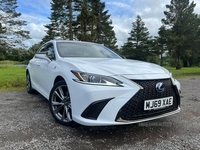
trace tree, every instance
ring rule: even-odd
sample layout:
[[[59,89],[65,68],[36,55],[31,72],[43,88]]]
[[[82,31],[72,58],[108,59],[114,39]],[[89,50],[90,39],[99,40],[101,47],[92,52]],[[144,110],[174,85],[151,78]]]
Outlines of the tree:
[[[6,28],[2,26],[1,22],[0,25],[0,34],[2,34],[6,33]]]
[[[25,40],[30,38],[29,35],[29,31],[23,30],[22,27],[26,25],[26,21],[21,20],[18,18],[22,15],[20,13],[16,12],[17,4],[17,0],[0,0],[0,19],[1,17],[0,24],[0,41],[1,45],[0,46],[3,46],[4,49],[6,47],[4,46],[12,47],[16,47],[24,46],[22,42]],[[0,48],[2,49],[2,47]]]
[[[93,42],[95,38],[96,32],[95,34],[96,22],[96,18],[94,14],[92,14],[91,9],[91,2],[87,0],[83,0],[76,3],[76,9],[80,11],[80,13],[77,17],[77,19],[75,23],[75,34],[78,40],[85,41]]]
[[[42,43],[37,43],[33,45],[27,50],[26,51],[25,56],[26,54],[26,59],[25,60],[29,61],[31,58],[32,60],[32,58],[42,45],[40,44]]]
[[[155,37],[156,39],[157,46],[156,50],[158,55],[160,56],[160,65],[163,66],[164,62],[164,53],[166,54],[167,52],[170,53],[168,50],[167,45],[167,39],[169,32],[170,31],[166,29],[164,25],[162,25],[159,29],[158,34],[159,35]]]
[[[105,2],[101,2],[100,0],[93,0],[91,1],[91,5],[92,11],[91,9],[92,15],[93,13],[96,18],[96,33],[94,42],[99,43],[101,43],[110,48],[114,50],[117,50],[118,48],[117,44],[116,46],[117,41],[114,30],[113,31],[112,21],[110,19],[110,15],[108,15],[108,10],[105,10]]]
[[[73,11],[73,5],[72,0],[52,0],[51,5],[51,17],[49,17],[51,23],[44,26],[47,28],[46,33],[47,31],[47,35],[43,38],[42,43],[44,43],[50,40],[57,38],[59,38],[73,40],[73,19],[74,18]]]
[[[0,22],[0,24],[0,61],[3,60],[7,59],[6,58],[5,53],[6,41],[2,40],[1,39],[2,38],[4,37],[2,35],[6,32],[5,27],[4,28]]]
[[[200,44],[200,18],[196,13],[195,15],[194,13],[193,18],[190,18],[190,22],[189,27],[190,25],[190,30],[186,32],[188,32],[186,36],[187,38],[187,43],[184,43],[184,47],[188,48],[185,51],[185,52],[181,58],[183,61],[183,65],[186,67],[194,65],[199,65],[200,60],[197,58],[200,58],[200,48],[199,50]]]
[[[114,30],[113,29],[112,22],[110,19],[110,15],[106,14],[109,12],[104,10],[105,8],[105,3],[100,2],[100,0],[73,0],[75,1],[69,0],[52,0],[51,7],[52,12],[50,17],[51,23],[45,26],[47,29],[47,35],[43,38],[43,42],[53,39],[56,37],[60,37],[63,39],[67,39],[72,40],[74,39],[84,41],[95,42],[103,44],[108,47],[115,50],[117,49],[117,44],[116,46],[117,41]]]
[[[166,17],[166,19],[162,19],[162,21],[167,29],[170,29],[170,34],[168,37],[168,43],[167,45],[171,52],[172,56],[174,59],[176,69],[180,69],[181,67],[181,62],[184,57],[191,52],[191,47],[194,43],[195,42],[190,39],[196,38],[194,33],[198,30],[198,26],[195,22],[197,21],[197,16],[198,15],[194,14],[194,9],[196,5],[194,2],[189,3],[189,0],[171,0],[171,4],[170,5],[166,5],[166,8],[170,10],[168,11],[164,11],[164,13]]]
[[[127,44],[126,42],[122,48],[123,50],[123,54],[128,58],[140,60],[147,61],[151,53],[149,45],[151,37],[150,38],[148,30],[145,26],[145,23],[144,23],[139,15],[137,15],[135,22],[132,23],[132,29],[130,33],[129,32],[130,36],[127,40]]]
[[[129,40],[125,43],[124,43],[123,47],[122,45],[120,52],[121,50],[121,54],[127,58],[132,59],[137,59],[135,55],[134,48],[134,44],[130,41]]]
[[[200,26],[199,27],[197,34],[197,35],[199,38],[198,37],[195,41],[195,45],[193,46],[198,50],[196,50],[198,55],[197,56],[197,61],[199,68],[200,66],[200,47],[199,49],[200,45]],[[198,21],[200,25],[200,16],[200,15],[198,15]],[[194,53],[195,53],[195,52],[194,51]],[[195,54],[195,56],[196,56],[196,55]]]

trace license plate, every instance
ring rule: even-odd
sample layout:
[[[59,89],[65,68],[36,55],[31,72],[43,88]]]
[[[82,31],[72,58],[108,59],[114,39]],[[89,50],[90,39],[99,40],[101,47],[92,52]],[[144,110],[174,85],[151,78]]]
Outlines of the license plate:
[[[165,108],[165,107],[173,105],[173,97],[171,96],[172,97],[167,97],[158,99],[150,100],[146,100],[144,104],[144,110],[148,110],[157,109]]]

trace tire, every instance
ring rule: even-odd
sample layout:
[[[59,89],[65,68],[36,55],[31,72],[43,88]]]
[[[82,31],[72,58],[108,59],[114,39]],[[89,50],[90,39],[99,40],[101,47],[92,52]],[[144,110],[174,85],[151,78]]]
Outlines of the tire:
[[[70,94],[66,83],[64,82],[66,81],[60,81],[55,84],[50,93],[49,101],[49,105],[52,116],[54,117],[57,122],[63,125],[68,126],[74,126],[75,122],[72,119],[72,110],[71,105]]]
[[[31,78],[29,72],[27,72],[26,75],[26,79],[27,91],[30,95],[31,94],[35,93],[35,91],[32,87]]]

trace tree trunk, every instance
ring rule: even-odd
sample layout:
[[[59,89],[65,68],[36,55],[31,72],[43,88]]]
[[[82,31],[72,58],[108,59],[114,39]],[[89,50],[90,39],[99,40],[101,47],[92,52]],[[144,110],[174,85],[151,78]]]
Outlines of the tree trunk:
[[[161,53],[160,58],[160,66],[163,66],[163,55]]]
[[[176,66],[177,71],[178,70],[181,69],[180,60],[179,56],[177,59]]]

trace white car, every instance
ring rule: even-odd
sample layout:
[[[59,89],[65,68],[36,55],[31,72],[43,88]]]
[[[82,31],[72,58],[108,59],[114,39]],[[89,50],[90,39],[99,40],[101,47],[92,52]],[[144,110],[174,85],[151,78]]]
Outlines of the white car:
[[[125,59],[120,56],[106,47],[100,44],[76,41],[53,40],[48,42],[41,47],[30,61],[26,69],[27,89],[28,93],[32,93],[36,90],[46,98],[49,102],[50,111],[57,122],[70,126],[76,123],[88,126],[99,126],[120,125],[137,123],[164,117],[180,112],[180,83],[174,79],[169,71],[158,65],[140,61]]]

